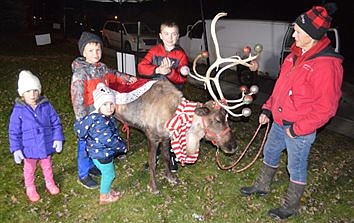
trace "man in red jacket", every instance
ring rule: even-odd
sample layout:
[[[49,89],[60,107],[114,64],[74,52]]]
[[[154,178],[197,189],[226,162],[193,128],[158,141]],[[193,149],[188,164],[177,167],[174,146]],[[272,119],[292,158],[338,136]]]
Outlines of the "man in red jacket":
[[[293,36],[295,41],[291,48],[291,52],[286,58],[281,68],[280,74],[271,96],[262,107],[263,111],[259,118],[259,123],[264,124],[270,121],[271,115],[274,120],[264,148],[263,166],[256,182],[253,186],[241,188],[241,194],[248,196],[253,194],[266,195],[270,190],[270,185],[279,164],[281,154],[286,148],[288,156],[288,163],[287,167],[290,177],[290,181],[284,203],[278,208],[269,210],[268,215],[278,219],[284,219],[297,214],[300,207],[300,200],[307,182],[307,173],[308,157],[312,144],[316,137],[316,130],[323,126],[335,115],[341,95],[341,88],[343,73],[342,62],[343,58],[334,51],[326,34],[327,30],[330,26],[331,18],[324,7],[316,6],[301,15],[295,20]]]

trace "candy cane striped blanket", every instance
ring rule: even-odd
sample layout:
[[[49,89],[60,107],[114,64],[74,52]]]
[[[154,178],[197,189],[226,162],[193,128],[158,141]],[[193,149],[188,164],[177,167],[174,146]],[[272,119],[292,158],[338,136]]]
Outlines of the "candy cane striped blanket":
[[[173,151],[176,155],[176,160],[180,162],[183,167],[185,163],[190,164],[194,163],[197,161],[199,153],[196,153],[191,155],[187,155],[186,144],[186,134],[190,128],[192,124],[192,120],[198,103],[196,102],[190,102],[184,98],[179,105],[175,114],[170,120],[166,122],[165,126],[169,131],[171,138],[171,146]]]

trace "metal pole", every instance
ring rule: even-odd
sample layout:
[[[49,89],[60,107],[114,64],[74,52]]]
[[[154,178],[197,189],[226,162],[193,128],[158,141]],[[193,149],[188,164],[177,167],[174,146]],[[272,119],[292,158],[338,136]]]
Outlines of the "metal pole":
[[[206,30],[205,20],[203,6],[203,0],[200,0],[200,5],[201,15],[203,30],[203,36],[204,40],[205,50],[208,51],[208,44]],[[207,66],[210,66],[210,61],[208,56],[207,59]]]

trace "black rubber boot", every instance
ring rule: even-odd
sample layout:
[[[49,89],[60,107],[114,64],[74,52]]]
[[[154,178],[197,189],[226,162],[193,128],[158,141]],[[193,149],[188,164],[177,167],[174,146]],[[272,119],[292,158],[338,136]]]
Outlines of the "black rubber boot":
[[[282,206],[278,208],[272,209],[269,210],[268,213],[270,216],[276,219],[285,219],[291,216],[296,215],[297,215],[300,207],[300,200],[303,194],[305,185],[297,184],[290,182],[288,188],[287,194],[284,200],[284,202]]]
[[[169,163],[169,167],[172,173],[173,172],[177,172],[178,168],[178,164],[176,160],[176,156],[174,152],[173,152],[171,148],[169,151],[170,156]]]
[[[252,186],[246,187],[242,187],[240,190],[241,194],[245,196],[249,196],[253,194],[257,194],[263,196],[267,194],[270,190],[270,185],[273,179],[277,169],[269,166],[265,164],[264,163],[260,173],[260,174],[257,179],[255,184]]]

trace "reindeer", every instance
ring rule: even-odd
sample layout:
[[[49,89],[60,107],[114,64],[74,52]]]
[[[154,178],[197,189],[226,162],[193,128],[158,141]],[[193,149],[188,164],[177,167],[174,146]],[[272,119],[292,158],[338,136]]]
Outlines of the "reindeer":
[[[147,137],[148,143],[148,160],[150,177],[149,184],[149,188],[152,193],[158,194],[159,190],[156,179],[156,153],[158,148],[160,148],[165,170],[165,178],[171,183],[177,185],[179,182],[178,178],[171,173],[168,165],[169,155],[168,151],[170,140],[170,133],[165,124],[173,118],[179,106],[184,100],[182,93],[178,90],[167,80],[160,80],[153,84],[151,88],[136,100],[127,104],[121,104],[116,106],[116,114],[118,118],[124,121],[130,126],[134,127],[143,131]],[[243,105],[250,103],[252,98],[250,95],[254,94],[259,89],[255,87],[251,88],[251,92],[247,94],[245,89],[243,89],[241,99],[237,100],[238,105],[229,107],[226,103],[235,103],[235,100],[229,101],[223,98],[220,87],[218,85],[218,92],[221,98],[221,102],[213,92],[210,82],[210,79],[219,84],[217,80],[209,77],[212,69],[208,69],[206,76],[204,77],[196,72],[196,62],[203,56],[198,56],[195,61],[193,68],[196,75],[190,74],[192,77],[205,82],[214,100],[209,101],[205,103],[196,103],[195,111],[191,121],[191,125],[186,134],[186,144],[187,156],[199,153],[200,141],[203,138],[210,141],[222,150],[225,154],[232,154],[236,152],[236,142],[226,118],[228,113],[234,116],[250,115],[250,109],[244,109],[242,114],[235,114],[231,110]],[[243,60],[240,58],[229,58],[228,61],[234,65],[241,64],[247,64],[247,59]],[[221,16],[215,16],[213,25],[215,40],[215,22]],[[215,68],[215,63],[210,68]],[[256,58],[251,57],[248,61]],[[220,76],[219,72],[216,77]]]

